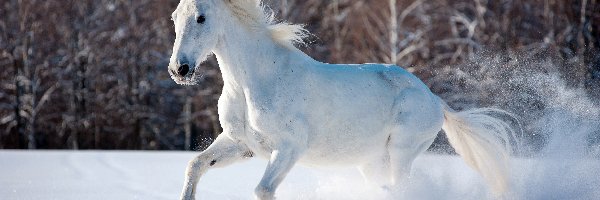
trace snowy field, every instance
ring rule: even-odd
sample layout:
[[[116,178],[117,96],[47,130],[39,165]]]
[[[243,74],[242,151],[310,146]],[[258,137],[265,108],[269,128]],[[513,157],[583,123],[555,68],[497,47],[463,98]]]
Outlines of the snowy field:
[[[0,155],[0,200],[23,199],[58,199],[62,200],[79,199],[105,200],[128,199],[177,199],[183,183],[183,174],[186,164],[198,152],[153,152],[115,151],[23,151],[1,150]],[[600,161],[592,158],[583,159],[569,158],[536,158],[532,159],[513,159],[513,180],[516,190],[514,199],[600,199]],[[443,155],[425,154],[416,159],[412,174],[413,178],[403,199],[490,199],[481,178],[465,165],[459,157]],[[365,183],[357,170],[353,168],[330,168],[318,169],[295,166],[276,193],[279,199],[393,199],[383,192]],[[250,160],[224,168],[211,170],[200,180],[197,199],[252,199],[252,192],[262,174],[266,161],[258,159]]]

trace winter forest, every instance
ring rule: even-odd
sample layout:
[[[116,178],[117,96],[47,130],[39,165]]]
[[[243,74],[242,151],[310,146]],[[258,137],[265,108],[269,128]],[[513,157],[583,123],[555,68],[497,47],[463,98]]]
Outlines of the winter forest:
[[[600,2],[596,0],[530,0],[526,1],[458,0],[424,1],[420,0],[270,0],[264,4],[275,12],[279,19],[303,25],[313,33],[303,51],[317,60],[330,63],[394,63],[417,75],[437,94],[457,110],[486,106],[505,109],[517,115],[523,126],[522,147],[534,153],[550,143],[548,130],[559,123],[554,116],[571,116],[561,123],[572,124],[583,123],[582,146],[600,156],[600,17]],[[169,76],[167,67],[175,36],[170,16],[179,0],[2,0],[0,4],[0,134],[0,149],[124,149],[147,150],[202,150],[221,132],[216,107],[223,83],[215,57],[201,66],[205,73],[197,86],[178,86]],[[429,150],[447,152],[448,148],[444,137],[439,137]],[[565,115],[565,110],[578,114]]]

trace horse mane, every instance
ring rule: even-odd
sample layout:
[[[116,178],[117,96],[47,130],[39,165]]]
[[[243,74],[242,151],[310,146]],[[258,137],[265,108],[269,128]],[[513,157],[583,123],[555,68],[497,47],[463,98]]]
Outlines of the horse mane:
[[[297,45],[304,45],[306,44],[304,40],[310,33],[301,25],[284,22],[275,22],[273,11],[267,8],[263,5],[262,0],[224,0],[236,18],[251,30],[258,31],[268,31],[272,39],[276,42],[290,49],[295,49]]]

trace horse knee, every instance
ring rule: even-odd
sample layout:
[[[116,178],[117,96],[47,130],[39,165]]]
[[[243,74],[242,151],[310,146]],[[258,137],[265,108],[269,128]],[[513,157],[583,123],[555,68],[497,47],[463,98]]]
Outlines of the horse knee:
[[[217,161],[213,161],[207,160],[207,158],[203,156],[198,156],[188,162],[187,174],[190,175],[199,174],[197,173],[202,173],[207,170],[208,167],[214,165],[214,163]]]
[[[203,162],[202,158],[199,157],[201,156],[199,156],[194,158],[188,162],[188,170],[197,170],[201,167],[204,162]]]
[[[260,185],[255,189],[255,196],[257,200],[273,200],[274,198],[274,191],[272,187],[268,187]]]

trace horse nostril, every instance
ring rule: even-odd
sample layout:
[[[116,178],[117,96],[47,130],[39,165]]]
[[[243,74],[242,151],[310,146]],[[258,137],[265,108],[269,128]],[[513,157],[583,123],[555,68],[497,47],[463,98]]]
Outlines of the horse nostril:
[[[185,76],[189,71],[189,65],[187,64],[183,64],[181,65],[180,65],[177,71],[177,73],[181,76]]]

